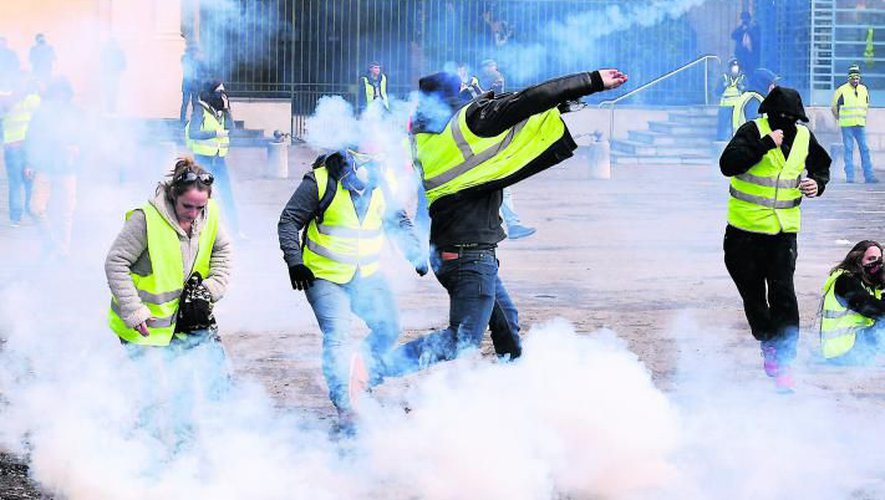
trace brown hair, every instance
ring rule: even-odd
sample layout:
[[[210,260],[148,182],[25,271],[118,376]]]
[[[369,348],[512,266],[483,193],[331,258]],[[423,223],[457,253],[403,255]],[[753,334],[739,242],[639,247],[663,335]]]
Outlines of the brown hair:
[[[201,191],[206,191],[211,198],[212,190],[211,183],[205,183],[198,178],[196,181],[184,183],[175,181],[179,176],[188,172],[192,172],[198,177],[208,173],[205,169],[195,163],[193,159],[189,157],[182,157],[177,159],[174,167],[167,175],[168,179],[160,183],[156,193],[163,191],[170,202],[174,203],[177,198],[191,189],[195,188]]]
[[[862,240],[855,245],[841,262],[830,271],[832,273],[840,269],[845,271],[862,280],[866,281],[865,274],[861,263],[863,256],[868,249],[875,246],[882,251],[882,247],[878,242],[871,240]]]

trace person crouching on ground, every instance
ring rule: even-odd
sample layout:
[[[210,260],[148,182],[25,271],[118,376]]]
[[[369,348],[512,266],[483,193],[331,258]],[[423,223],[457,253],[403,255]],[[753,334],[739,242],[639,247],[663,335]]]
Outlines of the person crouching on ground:
[[[883,248],[878,242],[865,240],[857,243],[839,264],[832,269],[824,285],[821,312],[820,334],[822,354],[830,362],[838,364],[867,364],[873,361],[878,349],[880,336],[885,323],[879,320],[885,317],[885,301],[882,297],[885,280],[883,269]]]

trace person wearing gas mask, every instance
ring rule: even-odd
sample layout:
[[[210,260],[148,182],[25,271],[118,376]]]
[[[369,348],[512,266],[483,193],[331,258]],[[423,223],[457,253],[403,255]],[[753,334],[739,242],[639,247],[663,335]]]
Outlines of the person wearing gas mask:
[[[829,179],[830,158],[809,129],[796,121],[809,122],[797,90],[776,86],[760,104],[759,112],[766,115],[741,126],[724,150],[720,158],[720,171],[730,179],[727,223],[723,245],[725,265],[742,298],[745,312],[753,336],[760,342],[765,373],[774,379],[777,390],[791,392],[794,384],[789,366],[795,357],[799,328],[799,314],[793,279],[797,254],[797,234],[800,228],[800,204],[803,197],[814,198],[821,195]]]
[[[428,273],[428,264],[406,212],[394,206],[381,166],[350,150],[345,150],[318,157],[311,172],[307,173],[282,212],[278,224],[278,233],[292,288],[304,292],[313,310],[323,335],[323,373],[327,383],[330,397],[339,415],[339,430],[345,434],[353,431],[357,398],[366,387],[379,384],[386,373],[386,357],[400,334],[401,329],[394,297],[380,269],[384,251],[384,235],[391,236],[420,276]],[[370,330],[360,349],[352,350],[347,346],[352,312],[365,322]]]
[[[821,310],[820,336],[822,355],[830,362],[838,364],[867,364],[873,361],[878,350],[885,321],[885,300],[882,296],[885,285],[885,274],[883,270],[883,248],[877,241],[864,240],[857,243],[839,264],[833,268],[823,287]]]
[[[226,221],[232,233],[242,238],[232,186],[231,176],[226,161],[230,145],[230,131],[234,125],[228,96],[221,81],[217,80],[210,80],[204,83],[199,96],[199,106],[194,109],[190,120],[185,127],[186,144],[193,153],[196,163],[209,171],[213,175]]]

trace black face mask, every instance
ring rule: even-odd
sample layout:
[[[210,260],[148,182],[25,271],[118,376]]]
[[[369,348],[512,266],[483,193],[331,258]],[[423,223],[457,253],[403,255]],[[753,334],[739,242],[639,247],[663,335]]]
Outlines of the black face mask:
[[[883,267],[883,262],[881,258],[876,260],[869,263],[863,265],[863,270],[865,275],[869,278],[877,279],[881,276]]]
[[[214,92],[209,99],[208,104],[216,110],[222,110],[224,107],[223,92]]]
[[[773,114],[769,118],[769,124],[772,130],[776,130],[780,129],[786,133],[795,132],[796,128],[796,118],[789,116],[785,116],[781,114]]]

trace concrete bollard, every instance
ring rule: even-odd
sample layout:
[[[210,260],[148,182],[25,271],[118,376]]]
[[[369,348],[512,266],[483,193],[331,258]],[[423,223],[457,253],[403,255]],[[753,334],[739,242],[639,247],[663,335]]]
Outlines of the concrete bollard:
[[[611,165],[610,144],[607,140],[602,140],[602,133],[598,131],[591,134],[583,134],[575,137],[575,141],[578,146],[575,156],[579,163],[587,169],[586,172],[587,177],[591,179],[611,179]]]
[[[267,177],[274,178],[288,178],[289,170],[288,160],[289,140],[289,134],[284,134],[278,130],[274,132],[274,139],[267,144]]]
[[[611,164],[610,145],[609,141],[602,140],[592,143],[588,147],[588,160],[589,162],[588,177],[592,179],[611,179],[612,175]]]

